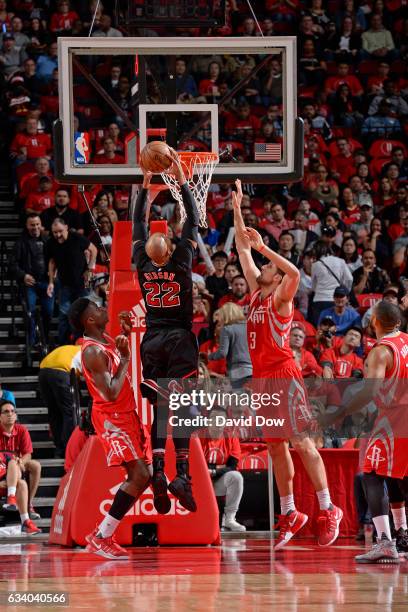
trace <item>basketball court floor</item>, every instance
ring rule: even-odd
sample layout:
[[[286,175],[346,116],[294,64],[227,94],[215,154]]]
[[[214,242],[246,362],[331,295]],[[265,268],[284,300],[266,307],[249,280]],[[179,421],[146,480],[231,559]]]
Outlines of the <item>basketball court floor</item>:
[[[8,591],[44,592],[67,592],[70,610],[135,610],[139,612],[242,611],[274,610],[324,612],[345,609],[352,611],[393,612],[407,610],[408,600],[408,562],[402,562],[399,566],[379,565],[357,565],[353,559],[364,547],[349,539],[341,539],[332,547],[323,550],[312,540],[300,538],[275,555],[272,549],[272,542],[265,533],[260,538],[248,535],[244,538],[226,537],[220,547],[178,547],[132,548],[130,561],[107,561],[78,549],[70,549],[49,545],[45,542],[9,543],[0,545],[0,559],[1,595]],[[24,610],[26,606],[5,605],[2,598],[1,610]],[[31,603],[30,609],[44,609]],[[47,609],[56,610],[61,608],[51,605]]]

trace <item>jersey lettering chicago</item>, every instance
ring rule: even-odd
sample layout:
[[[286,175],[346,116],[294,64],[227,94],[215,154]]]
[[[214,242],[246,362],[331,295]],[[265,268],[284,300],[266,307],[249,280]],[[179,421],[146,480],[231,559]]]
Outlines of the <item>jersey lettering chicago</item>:
[[[144,241],[136,242],[133,253],[133,258],[137,268],[139,282],[146,308],[146,328],[182,328],[190,330],[192,326],[193,312],[192,287],[192,263],[194,252],[194,248],[189,240],[180,240],[167,265],[160,267],[156,266],[146,254]]]
[[[297,368],[289,343],[289,338],[293,314],[285,318],[278,313],[274,304],[273,294],[261,300],[261,289],[252,293],[247,324],[248,343],[254,372],[254,378],[261,378],[263,373],[273,372],[288,367]]]
[[[393,366],[386,372],[384,380],[377,393],[376,402],[378,409],[378,413],[367,448],[364,466],[364,472],[375,471],[377,474],[397,478],[402,478],[408,474],[408,428],[407,424],[408,410],[408,334],[400,332],[396,335],[385,336],[375,346],[386,346],[393,352]]]
[[[83,372],[89,392],[93,400],[92,411],[120,413],[135,411],[136,407],[133,391],[129,374],[126,374],[122,388],[116,400],[114,401],[107,401],[101,394],[90,373],[85,366],[83,356],[86,349],[91,346],[96,346],[106,355],[108,362],[108,367],[111,377],[115,376],[120,364],[120,355],[116,348],[113,340],[105,334],[106,344],[90,338],[85,338],[82,346],[81,357]]]

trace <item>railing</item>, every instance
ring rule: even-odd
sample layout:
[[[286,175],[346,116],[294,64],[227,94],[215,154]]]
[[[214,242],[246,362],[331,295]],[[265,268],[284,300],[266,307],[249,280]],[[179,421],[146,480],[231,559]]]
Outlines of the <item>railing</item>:
[[[5,282],[7,275],[8,253],[8,248],[5,239],[1,239],[0,242],[0,304],[3,305],[4,301],[5,286]]]
[[[25,356],[25,363],[28,367],[32,367],[32,347],[36,345],[39,351],[40,359],[46,356],[48,349],[45,336],[40,306],[37,305],[33,316],[29,310],[26,290],[25,286],[17,283],[13,278],[11,281],[11,331],[12,337],[17,337],[16,316],[16,312],[15,308],[17,304],[21,304],[23,317],[24,327],[25,346],[24,350]],[[34,341],[31,343],[31,336],[32,318],[34,315]]]

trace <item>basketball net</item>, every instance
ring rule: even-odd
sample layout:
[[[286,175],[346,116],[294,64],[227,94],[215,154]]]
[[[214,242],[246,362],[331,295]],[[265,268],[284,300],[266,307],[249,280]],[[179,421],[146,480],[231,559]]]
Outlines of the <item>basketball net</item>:
[[[192,152],[180,151],[178,155],[189,186],[198,208],[200,220],[200,227],[207,228],[206,213],[206,203],[208,191],[216,164],[218,163],[218,154],[210,152]],[[179,183],[174,175],[163,172],[161,176],[179,205],[180,210],[181,224],[187,219]]]

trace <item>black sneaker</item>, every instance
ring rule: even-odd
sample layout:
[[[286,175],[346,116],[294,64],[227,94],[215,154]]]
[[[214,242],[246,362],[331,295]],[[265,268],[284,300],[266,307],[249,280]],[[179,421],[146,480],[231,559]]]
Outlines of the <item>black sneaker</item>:
[[[396,533],[396,545],[398,552],[408,553],[408,530],[405,530],[401,527]]]
[[[152,487],[154,499],[153,502],[155,508],[159,514],[166,514],[170,511],[171,507],[171,501],[168,496],[167,489],[167,480],[165,475],[163,471],[158,471],[153,474],[152,481]]]
[[[178,474],[168,486],[169,491],[178,499],[180,503],[183,507],[191,512],[196,512],[197,506],[192,493],[191,478],[185,474],[183,475]]]

